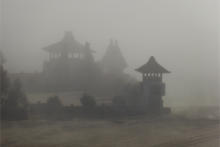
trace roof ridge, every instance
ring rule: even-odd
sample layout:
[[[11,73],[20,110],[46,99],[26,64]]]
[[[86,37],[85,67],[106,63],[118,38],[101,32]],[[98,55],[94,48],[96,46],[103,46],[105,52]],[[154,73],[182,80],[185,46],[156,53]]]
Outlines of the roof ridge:
[[[146,63],[140,67],[135,70],[142,73],[170,73],[170,71],[169,71],[159,64],[154,57],[155,56],[151,56],[147,63]]]

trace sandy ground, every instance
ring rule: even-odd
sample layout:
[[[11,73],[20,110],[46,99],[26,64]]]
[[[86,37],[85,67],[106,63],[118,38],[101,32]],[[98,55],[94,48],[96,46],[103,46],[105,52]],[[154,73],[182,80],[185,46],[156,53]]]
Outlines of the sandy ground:
[[[206,142],[201,143],[194,146],[195,147],[220,147],[220,139],[212,139]]]
[[[47,147],[51,146],[64,147],[130,147],[151,147],[159,145],[165,143],[181,140],[181,141],[187,138],[195,136],[199,136],[206,133],[216,129],[219,134],[219,121],[201,120],[187,120],[183,118],[168,117],[149,119],[151,118],[141,117],[136,117],[124,119],[104,120],[90,120],[76,119],[69,121],[36,121],[4,122],[2,126],[2,136],[1,145],[4,147]],[[192,146],[205,147],[219,147],[219,139],[214,137],[215,138],[210,138],[200,144],[195,144]]]
[[[200,140],[191,146],[197,147],[220,147],[220,139],[215,137],[215,136],[219,134],[219,122],[211,120],[214,118],[220,118],[219,108],[210,110],[210,108],[202,110],[192,109],[184,109],[188,112],[182,111],[177,112],[185,115],[185,117],[168,116],[160,118],[148,118],[143,116],[124,119],[94,120],[76,119],[69,121],[57,121],[35,120],[12,122],[3,122],[1,129],[1,145],[4,147],[152,147],[156,146],[171,147],[170,143],[176,142],[175,147],[183,147],[182,142],[194,142],[191,138]],[[44,103],[49,96],[58,95],[64,105],[71,105],[69,104],[79,105],[80,103],[79,99],[82,94],[81,92],[68,93],[48,93],[28,94],[29,102],[34,103],[40,101]],[[210,132],[209,127],[218,132],[212,137],[206,138],[206,135],[210,135],[206,131]],[[110,100],[109,98],[99,98],[96,100],[100,103]],[[205,141],[200,141],[204,138],[200,138],[201,134],[205,134]],[[195,121],[195,115],[197,118]]]

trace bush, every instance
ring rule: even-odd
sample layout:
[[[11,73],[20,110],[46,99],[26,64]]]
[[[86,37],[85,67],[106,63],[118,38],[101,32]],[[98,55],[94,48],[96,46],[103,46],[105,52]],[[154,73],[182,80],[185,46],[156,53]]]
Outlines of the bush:
[[[51,97],[50,97],[47,99],[47,103],[48,107],[55,108],[62,107],[62,104],[58,96],[53,96]]]
[[[46,107],[47,113],[52,114],[58,113],[62,111],[61,110],[63,106],[58,96],[51,96],[53,97],[49,97],[47,100]]]
[[[87,107],[95,107],[96,105],[96,103],[95,98],[89,95],[87,95],[86,93],[84,94],[83,95],[80,99],[80,101],[82,105],[82,106]]]
[[[1,119],[8,120],[23,120],[28,118],[28,102],[25,93],[23,92],[21,87],[22,87],[19,79],[16,79],[13,83],[8,92],[8,94],[1,103]]]
[[[63,116],[64,112],[64,108],[58,96],[52,96],[48,98],[46,103],[45,105],[41,105],[43,106],[45,110],[44,110],[46,115],[45,116],[49,119],[56,119],[54,120],[61,119]],[[44,116],[43,114],[40,115]]]

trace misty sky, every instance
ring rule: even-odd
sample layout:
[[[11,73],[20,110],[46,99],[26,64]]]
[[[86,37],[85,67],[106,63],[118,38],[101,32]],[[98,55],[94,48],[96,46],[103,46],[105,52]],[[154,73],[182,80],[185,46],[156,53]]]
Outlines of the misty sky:
[[[61,39],[64,31],[72,31],[76,39],[81,42],[89,41],[93,50],[97,51],[96,56],[97,60],[102,57],[111,38],[117,39],[129,66],[128,72],[136,77],[140,75],[132,70],[147,62],[150,56],[155,56],[159,63],[172,72],[171,74],[166,76],[165,80],[167,84],[167,94],[165,103],[177,104],[183,104],[189,101],[193,103],[200,101],[204,103],[213,104],[219,103],[218,86],[218,71],[219,64],[218,39],[218,9],[219,5],[218,0],[1,0],[1,41],[1,48],[7,59],[7,69],[11,72],[31,72],[40,71],[43,62],[47,57],[42,48]]]

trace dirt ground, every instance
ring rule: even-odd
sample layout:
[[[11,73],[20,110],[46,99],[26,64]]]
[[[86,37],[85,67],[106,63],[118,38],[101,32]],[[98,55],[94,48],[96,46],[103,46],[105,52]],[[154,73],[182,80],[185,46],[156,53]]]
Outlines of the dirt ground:
[[[138,147],[154,147],[161,146],[168,147],[176,146],[180,147],[185,145],[189,146],[191,145],[201,147],[216,147],[220,146],[219,141],[220,132],[219,125],[219,121],[204,119],[186,119],[182,117],[172,116],[153,118],[142,116],[135,117],[120,119],[98,120],[75,119],[70,121],[58,121],[34,120],[15,122],[3,122],[1,132],[1,143],[2,147],[68,147]]]
[[[187,146],[202,147],[219,147],[220,143],[219,134],[220,134],[219,123],[220,114],[219,107],[212,107],[214,108],[207,107],[200,109],[195,109],[193,106],[193,109],[173,109],[175,114],[181,114],[182,116],[173,115],[155,118],[151,118],[144,116],[116,119],[100,120],[96,119],[92,120],[80,119],[75,119],[68,121],[57,121],[35,120],[8,122],[3,122],[1,125],[1,146],[4,147],[183,147]],[[83,94],[80,92],[75,93],[48,93],[28,94],[29,102],[34,103],[40,101],[44,103],[49,96],[57,95],[60,96],[63,104],[67,105],[71,104],[78,105],[80,104],[79,97]],[[97,100],[99,103],[106,102],[110,99],[108,98],[102,98]],[[218,117],[218,120],[214,119]]]

